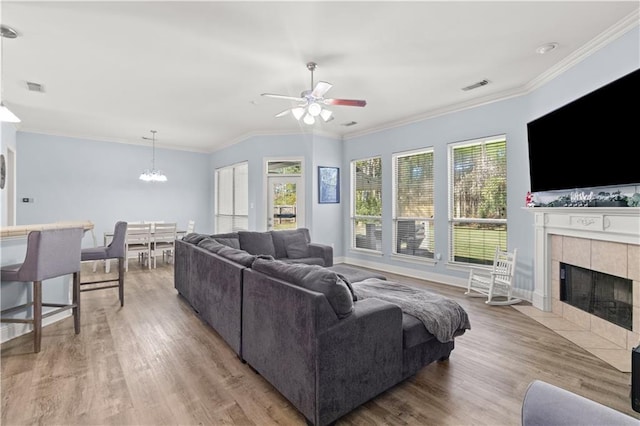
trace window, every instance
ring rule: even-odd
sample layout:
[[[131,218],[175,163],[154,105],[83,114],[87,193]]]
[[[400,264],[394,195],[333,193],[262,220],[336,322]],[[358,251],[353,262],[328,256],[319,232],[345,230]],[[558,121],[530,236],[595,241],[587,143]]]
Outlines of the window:
[[[380,156],[362,160],[356,160],[351,163],[352,193],[351,219],[352,225],[352,248],[380,251],[381,247],[382,183],[382,165]]]
[[[450,193],[449,220],[449,261],[472,264],[492,264],[496,246],[506,251],[507,239],[506,197],[507,193],[506,167],[507,163],[506,152],[506,140],[504,136],[500,136],[453,144],[449,148],[449,189]]]
[[[394,195],[393,218],[394,234],[393,253],[424,258],[434,258],[434,240],[433,227],[434,217],[433,194],[433,149],[393,155],[394,178],[393,185]]]
[[[244,162],[231,166],[217,169],[215,173],[215,189],[216,193],[215,202],[215,233],[224,233],[248,229],[248,163]]]

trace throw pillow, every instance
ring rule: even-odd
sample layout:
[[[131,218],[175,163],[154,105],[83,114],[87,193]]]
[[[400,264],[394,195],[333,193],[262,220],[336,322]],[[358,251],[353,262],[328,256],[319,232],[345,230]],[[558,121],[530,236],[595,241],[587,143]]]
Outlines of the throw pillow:
[[[252,268],[269,276],[280,279],[307,289],[324,294],[339,319],[348,317],[353,311],[353,298],[346,283],[333,272],[323,267],[317,265],[295,264],[287,263],[277,260],[271,261],[260,259],[256,259],[253,263]]]
[[[239,237],[240,248],[251,254],[258,255],[269,255],[275,257],[275,250],[271,234],[272,233],[266,232],[238,231]]]
[[[193,233],[185,235],[182,239],[182,241],[197,245],[200,241],[208,237],[208,236],[204,234]]]
[[[239,240],[238,238],[214,238],[216,241],[231,248],[240,249],[240,245]]]
[[[242,265],[246,267],[251,267],[256,257],[255,255],[252,255],[243,250],[233,248],[222,245],[221,244],[222,248],[217,251],[218,255],[234,262]]]
[[[352,296],[352,299],[354,302],[358,300],[351,283],[349,279],[345,276],[341,274],[337,273],[337,276],[344,281],[345,284],[348,288]]]
[[[197,245],[197,246],[209,251],[213,253],[216,253],[221,249],[225,247],[223,244],[221,244],[213,239],[209,238],[205,238],[200,241]]]
[[[294,259],[298,259],[305,258],[309,257],[309,250],[307,242],[305,236],[301,233],[296,233],[294,234],[286,235],[284,238],[287,256],[289,258]]]

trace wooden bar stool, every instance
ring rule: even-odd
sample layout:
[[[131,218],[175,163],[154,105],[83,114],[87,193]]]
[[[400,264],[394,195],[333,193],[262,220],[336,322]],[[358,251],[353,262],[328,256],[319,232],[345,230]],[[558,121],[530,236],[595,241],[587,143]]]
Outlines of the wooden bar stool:
[[[22,263],[0,267],[1,281],[33,282],[33,300],[22,305],[6,309],[0,312],[0,322],[7,323],[25,323],[32,324],[34,337],[34,349],[36,353],[40,351],[42,330],[42,319],[51,316],[68,309],[72,309],[74,320],[74,327],[76,335],[80,333],[80,298],[81,242],[84,232],[83,228],[52,229],[29,232],[27,239],[27,250],[25,258]],[[73,274],[73,289],[72,304],[42,303],[42,282],[48,279],[63,276]],[[3,317],[6,313],[32,307],[32,318]],[[51,310],[43,314],[42,307],[53,307],[58,309]]]

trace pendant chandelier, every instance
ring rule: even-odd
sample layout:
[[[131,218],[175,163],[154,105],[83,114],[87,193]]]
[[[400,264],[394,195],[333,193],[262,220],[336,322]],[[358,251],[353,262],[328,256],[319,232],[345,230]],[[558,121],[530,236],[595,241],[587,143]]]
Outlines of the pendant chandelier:
[[[0,93],[0,121],[5,122],[17,123],[21,121],[15,114],[10,111],[8,107],[4,105],[3,100],[2,93]],[[17,32],[12,28],[2,25],[0,28],[0,43],[3,43],[0,47],[1,54],[0,57],[0,62],[2,62],[4,55],[4,38],[13,39],[17,38],[18,36]],[[1,81],[0,87],[2,87]]]
[[[143,137],[143,139],[148,140],[152,140],[152,166],[151,170],[147,169],[141,174],[140,173],[139,179],[146,182],[167,182],[167,177],[159,170],[155,170],[155,138],[156,130],[151,130],[152,136],[151,138]]]

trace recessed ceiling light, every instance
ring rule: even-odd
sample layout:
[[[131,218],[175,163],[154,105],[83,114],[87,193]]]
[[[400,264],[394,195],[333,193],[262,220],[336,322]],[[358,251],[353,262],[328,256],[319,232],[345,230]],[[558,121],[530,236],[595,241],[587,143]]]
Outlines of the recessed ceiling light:
[[[535,51],[539,54],[545,54],[557,48],[559,43],[553,42],[539,46]]]

